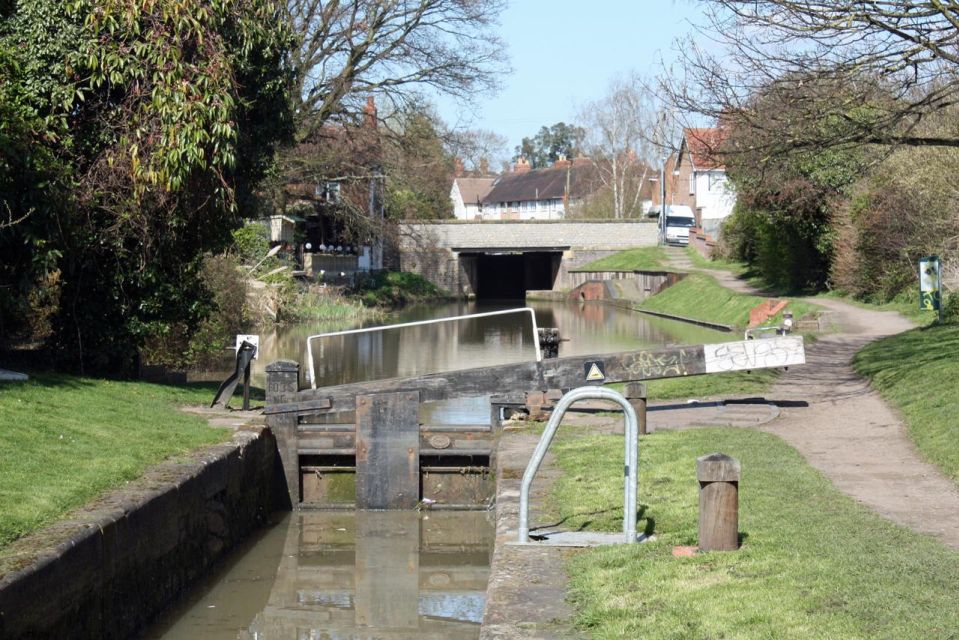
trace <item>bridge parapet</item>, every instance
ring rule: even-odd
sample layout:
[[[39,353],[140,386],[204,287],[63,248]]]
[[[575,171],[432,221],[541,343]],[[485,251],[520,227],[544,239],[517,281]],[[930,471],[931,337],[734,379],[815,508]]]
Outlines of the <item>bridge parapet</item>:
[[[569,271],[594,260],[625,249],[656,245],[658,238],[658,227],[654,222],[638,220],[608,220],[586,221],[555,220],[529,221],[443,221],[408,222],[400,225],[400,266],[402,270],[418,273],[447,290],[463,294],[476,293],[476,266],[471,256],[507,253],[552,253],[560,257],[554,275],[553,289],[569,289],[575,286],[570,279]]]

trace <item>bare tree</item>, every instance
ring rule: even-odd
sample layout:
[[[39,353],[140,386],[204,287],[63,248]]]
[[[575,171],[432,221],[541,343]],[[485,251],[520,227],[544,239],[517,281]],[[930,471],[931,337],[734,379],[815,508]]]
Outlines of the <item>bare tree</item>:
[[[597,175],[603,186],[612,193],[613,218],[623,218],[636,214],[644,182],[651,176],[650,163],[654,152],[650,135],[656,125],[656,110],[649,94],[637,77],[612,81],[605,97],[584,105],[580,112],[579,121],[586,130],[584,149],[596,167]]]
[[[447,128],[443,133],[444,143],[451,154],[461,160],[467,169],[487,173],[490,167],[496,167],[503,163],[508,161],[509,155],[507,138],[495,132],[481,129],[472,129],[460,130]]]
[[[762,134],[755,137],[750,150],[773,154],[795,149],[818,148],[866,143],[920,146],[959,146],[959,129],[926,125],[932,115],[959,102],[959,0],[908,1],[904,0],[708,0],[708,19],[702,35],[712,41],[706,46],[684,43],[678,68],[665,73],[662,88],[676,108],[685,113],[706,116]],[[762,94],[762,104],[757,104],[755,97]]]
[[[504,5],[504,0],[288,0],[289,17],[300,40],[291,60],[296,73],[294,95],[298,101],[299,133],[306,138],[333,117],[360,114],[365,97],[375,94],[387,111],[397,110],[428,87],[453,96],[463,97],[495,88],[500,73],[506,72],[503,53],[505,48],[493,30]]]

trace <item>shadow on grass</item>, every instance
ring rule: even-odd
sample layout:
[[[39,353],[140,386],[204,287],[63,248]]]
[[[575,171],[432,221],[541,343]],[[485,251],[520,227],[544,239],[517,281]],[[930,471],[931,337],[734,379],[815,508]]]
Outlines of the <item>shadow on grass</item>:
[[[29,387],[54,390],[68,390],[77,391],[95,388],[105,381],[128,383],[195,392],[207,392],[212,402],[220,383],[211,381],[202,381],[179,383],[160,383],[131,379],[82,376],[21,367],[14,370],[28,375],[29,379],[25,381],[0,381],[0,391]],[[265,388],[250,386],[250,401],[265,402]],[[234,404],[242,400],[242,384],[237,387],[233,397]],[[0,362],[0,368],[9,368],[4,362]]]
[[[560,527],[571,519],[586,516],[592,516],[619,513],[619,508],[606,509],[587,512],[573,513],[564,517],[557,522],[530,527],[530,538],[536,540],[545,540],[546,536],[534,536],[532,532]],[[637,512],[637,524],[645,519],[646,523],[642,532],[644,535],[649,536],[655,532],[655,519],[646,515],[649,507],[645,504],[641,504]],[[594,520],[585,520],[574,530],[579,532],[587,530],[589,526],[593,524]]]
[[[162,383],[157,386],[195,391],[208,391],[211,403],[221,383],[213,381],[197,381],[177,384]],[[251,401],[260,401],[265,402],[265,389],[254,386],[250,386],[250,397]],[[242,402],[242,383],[237,385],[232,398],[233,403]]]

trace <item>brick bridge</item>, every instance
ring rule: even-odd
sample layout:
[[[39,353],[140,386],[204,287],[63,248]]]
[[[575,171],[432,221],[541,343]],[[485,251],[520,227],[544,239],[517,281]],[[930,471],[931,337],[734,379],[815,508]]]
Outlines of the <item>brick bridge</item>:
[[[522,297],[526,290],[569,290],[579,283],[570,272],[592,261],[625,249],[655,245],[657,241],[657,224],[646,221],[456,221],[404,222],[400,227],[400,269],[420,274],[439,286],[454,293],[491,298],[501,297],[508,298]]]

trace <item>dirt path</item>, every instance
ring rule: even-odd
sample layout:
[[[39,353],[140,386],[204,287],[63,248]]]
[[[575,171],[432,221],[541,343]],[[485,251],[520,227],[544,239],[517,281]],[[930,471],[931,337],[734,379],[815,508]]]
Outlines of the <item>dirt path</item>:
[[[873,340],[907,330],[913,325],[897,314],[863,309],[837,300],[818,299],[811,301],[825,308],[835,331],[807,347],[807,365],[792,368],[782,376],[766,397],[780,406],[780,417],[759,427],[781,437],[795,448],[842,491],[892,521],[933,536],[953,548],[959,548],[959,489],[934,466],[923,459],[908,436],[903,422],[851,367],[852,358],[857,351]],[[674,266],[715,276],[725,286],[744,293],[760,293],[751,286],[726,272],[694,268],[683,252],[669,252]]]

